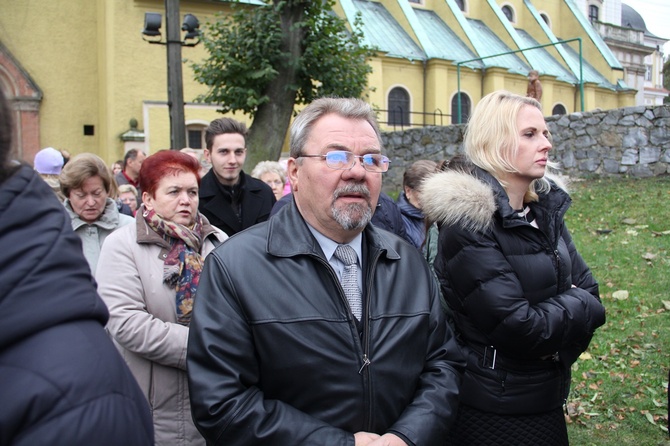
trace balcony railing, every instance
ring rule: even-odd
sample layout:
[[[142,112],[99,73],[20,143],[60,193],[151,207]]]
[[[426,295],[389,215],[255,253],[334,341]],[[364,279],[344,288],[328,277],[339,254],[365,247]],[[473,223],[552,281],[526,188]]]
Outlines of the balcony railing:
[[[399,107],[393,110],[376,109],[378,121],[383,126],[392,128],[394,130],[402,130],[409,127],[442,126],[451,124],[450,119],[451,115],[442,113],[442,111],[438,109],[432,112],[418,112],[406,111]]]

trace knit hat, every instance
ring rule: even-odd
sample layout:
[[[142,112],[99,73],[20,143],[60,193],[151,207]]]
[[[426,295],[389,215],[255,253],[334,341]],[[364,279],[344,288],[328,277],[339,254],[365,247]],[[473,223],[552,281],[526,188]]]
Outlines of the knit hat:
[[[64,159],[61,152],[51,147],[47,147],[39,151],[36,155],[34,161],[34,169],[41,174],[49,174],[58,175],[60,174],[64,164]]]

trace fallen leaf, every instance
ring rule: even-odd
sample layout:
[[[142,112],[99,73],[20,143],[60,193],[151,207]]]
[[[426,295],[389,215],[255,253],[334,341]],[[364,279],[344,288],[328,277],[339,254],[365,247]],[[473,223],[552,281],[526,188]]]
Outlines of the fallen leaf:
[[[645,416],[650,423],[656,425],[656,421],[655,423],[653,416],[650,412],[646,412],[645,415]]]
[[[670,310],[670,301],[662,300],[663,307],[667,310]]]
[[[628,225],[634,225],[636,224],[636,220],[632,218],[626,218],[622,220],[622,223]]]
[[[653,254],[648,252],[644,254],[643,253],[642,258],[649,261],[654,259],[658,256],[655,254]]]
[[[583,352],[579,357],[580,360],[588,360],[592,359],[592,355],[591,354],[587,352]]]
[[[613,299],[618,300],[627,300],[629,296],[629,292],[626,290],[618,290],[612,293],[612,295]]]

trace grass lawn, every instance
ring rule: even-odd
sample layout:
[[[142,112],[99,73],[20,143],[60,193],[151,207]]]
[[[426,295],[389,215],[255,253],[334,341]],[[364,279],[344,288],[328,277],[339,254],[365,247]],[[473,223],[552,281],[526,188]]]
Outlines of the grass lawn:
[[[600,293],[607,310],[607,323],[597,331],[589,349],[573,367],[572,391],[568,402],[570,443],[577,446],[624,445],[647,446],[670,445],[667,429],[667,388],[670,357],[670,177],[645,179],[592,179],[575,182],[570,186],[573,204],[566,217],[577,247],[600,284]]]

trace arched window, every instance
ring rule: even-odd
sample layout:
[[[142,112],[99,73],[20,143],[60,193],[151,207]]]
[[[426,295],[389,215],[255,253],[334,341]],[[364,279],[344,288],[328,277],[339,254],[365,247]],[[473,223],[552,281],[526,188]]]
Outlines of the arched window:
[[[506,5],[502,7],[502,11],[509,21],[513,23],[514,22],[515,22],[514,16],[514,12],[511,6],[507,5]]]
[[[552,115],[562,115],[566,114],[566,110],[564,106],[561,104],[557,104],[553,107],[552,111]]]
[[[550,19],[549,19],[548,15],[544,13],[540,13],[540,15],[544,22],[550,27],[551,27]]]
[[[471,102],[469,97],[461,92],[456,94],[452,97],[451,106],[451,123],[453,124],[466,123],[469,117],[471,106]],[[461,118],[459,122],[458,109],[458,99],[460,95],[461,113]]]
[[[598,21],[599,19],[599,10],[598,6],[594,5],[589,5],[589,19],[591,22]]]
[[[410,123],[409,117],[410,113],[409,107],[410,107],[409,93],[403,87],[395,87],[389,92],[388,99],[388,125],[397,126],[408,126]]]
[[[465,0],[456,0],[456,3],[461,11],[464,12],[465,12]]]

